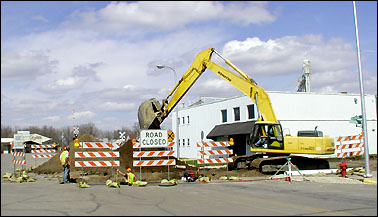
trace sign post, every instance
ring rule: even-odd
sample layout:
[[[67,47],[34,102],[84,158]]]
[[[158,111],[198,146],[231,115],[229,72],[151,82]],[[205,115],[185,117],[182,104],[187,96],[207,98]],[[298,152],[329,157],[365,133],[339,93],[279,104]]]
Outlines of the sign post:
[[[24,150],[24,137],[25,133],[16,133],[18,134],[14,134],[14,142],[13,149],[15,149],[15,154],[19,152],[17,151],[16,150],[22,149],[23,152]],[[16,175],[15,163],[14,166],[14,174]],[[16,159],[14,154],[14,156],[14,162]],[[22,165],[22,170],[23,168],[23,163]],[[23,160],[25,159],[23,158],[22,158]]]
[[[201,131],[201,138],[202,148],[202,152],[204,152],[204,144],[203,146],[204,133],[205,132]],[[205,170],[204,167],[205,167],[203,164],[203,175],[205,178]],[[201,159],[204,161],[204,155],[202,155]]]

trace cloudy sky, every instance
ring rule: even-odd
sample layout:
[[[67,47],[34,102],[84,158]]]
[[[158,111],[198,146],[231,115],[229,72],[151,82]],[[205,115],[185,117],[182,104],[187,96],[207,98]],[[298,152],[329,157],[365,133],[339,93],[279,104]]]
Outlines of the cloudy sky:
[[[352,1],[316,2],[287,2],[283,1],[263,2],[234,1],[228,2],[204,1],[164,1],[118,2],[96,1],[43,1],[1,1],[1,125],[20,126],[53,126],[57,128],[77,124],[94,123],[99,129],[112,130],[131,126],[137,122],[137,111],[140,104],[151,97],[160,100],[166,97],[174,85],[187,70],[198,53],[208,48],[213,48],[245,72],[267,91],[296,91],[304,59],[311,60],[311,92],[336,93],[343,91],[360,94],[353,6]],[[365,94],[377,94],[377,1],[362,2],[356,1]],[[202,97],[229,97],[242,95],[239,91],[207,69],[181,101],[187,106]],[[212,61],[224,66],[226,65],[214,54]],[[158,69],[158,64],[170,66],[176,71],[176,76],[170,68]],[[170,129],[170,119],[164,123]]]

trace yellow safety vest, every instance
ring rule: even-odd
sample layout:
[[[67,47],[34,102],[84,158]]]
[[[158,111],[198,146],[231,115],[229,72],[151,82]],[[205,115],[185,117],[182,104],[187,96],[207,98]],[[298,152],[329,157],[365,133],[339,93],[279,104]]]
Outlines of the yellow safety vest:
[[[70,163],[69,156],[69,152],[66,150],[62,152],[60,156],[61,165],[64,165],[68,163],[68,164]]]
[[[134,181],[134,179],[135,175],[133,173],[129,172],[127,174],[127,182],[129,183],[133,183]]]

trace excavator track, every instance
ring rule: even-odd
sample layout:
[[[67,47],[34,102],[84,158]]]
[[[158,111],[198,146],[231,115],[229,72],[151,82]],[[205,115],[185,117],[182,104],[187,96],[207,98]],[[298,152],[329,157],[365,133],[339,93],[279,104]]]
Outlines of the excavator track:
[[[303,157],[304,156],[269,156],[262,154],[255,154],[251,155],[239,156],[234,159],[234,164],[230,165],[231,168],[236,169],[258,169],[262,173],[274,173],[281,169],[281,171],[288,171],[288,166],[282,167],[287,163],[289,159],[296,168],[292,169],[306,170],[317,169],[329,169],[330,167],[328,161],[324,159]]]

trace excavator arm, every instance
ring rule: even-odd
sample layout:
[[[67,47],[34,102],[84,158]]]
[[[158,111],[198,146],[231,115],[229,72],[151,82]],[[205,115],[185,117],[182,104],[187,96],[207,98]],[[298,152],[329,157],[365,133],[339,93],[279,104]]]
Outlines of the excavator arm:
[[[138,110],[138,117],[141,130],[142,129],[160,129],[160,125],[169,114],[207,68],[208,68],[217,75],[231,84],[245,94],[250,97],[257,106],[259,117],[258,121],[266,121],[274,123],[277,123],[277,121],[268,95],[263,88],[260,87],[256,82],[230,62],[224,58],[212,48],[209,48],[198,54],[189,69],[184,74],[169,94],[166,99],[163,100],[161,105],[156,99],[151,99],[146,101],[141,104]],[[221,57],[225,62],[228,65],[236,71],[239,75],[236,74],[210,60],[213,53],[215,53]]]

